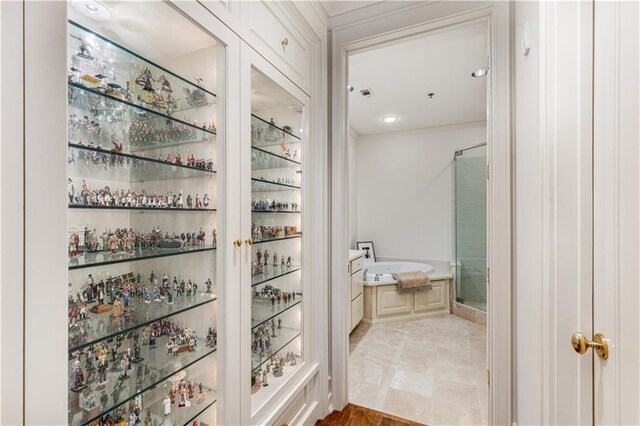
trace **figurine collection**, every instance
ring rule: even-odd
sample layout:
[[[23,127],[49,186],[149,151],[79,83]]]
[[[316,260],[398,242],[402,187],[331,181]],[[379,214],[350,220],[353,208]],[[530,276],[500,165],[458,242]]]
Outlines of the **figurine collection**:
[[[267,144],[274,144],[279,142],[279,145],[282,151],[282,156],[288,159],[297,160],[297,149],[292,154],[290,149],[287,147],[285,134],[292,134],[292,130],[290,126],[284,126],[282,130],[278,128],[273,118],[271,118],[267,126],[258,126],[253,124],[251,129],[252,141],[260,141],[264,140]],[[284,131],[285,127],[288,131]],[[255,159],[258,159],[257,154]]]
[[[298,231],[296,226],[268,226],[257,224],[252,224],[252,237],[254,241],[260,241],[267,240],[299,235]]]
[[[142,106],[168,112],[173,109],[179,109],[211,105],[210,96],[205,90],[202,77],[197,77],[192,87],[182,87],[182,94],[176,94],[172,87],[172,82],[164,73],[154,76],[152,71],[147,65],[133,80],[133,84],[129,81],[125,81],[124,85],[120,84],[115,68],[111,67],[108,61],[94,57],[94,51],[99,52],[98,45],[88,43],[84,35],[77,36],[73,35],[71,37],[79,41],[78,50],[71,57],[71,63],[68,75],[68,82],[83,86],[89,85],[92,89],[112,97]]]
[[[216,126],[206,108],[192,114],[199,120],[193,120],[180,111],[213,105],[216,96],[205,90],[202,77],[196,77],[193,84],[137,56],[129,68],[125,60],[112,61],[115,46],[73,25],[68,77],[69,133],[69,157],[68,200],[70,206],[129,208],[192,209],[213,209],[209,194],[190,192],[174,187],[161,190],[96,185],[76,176],[105,169],[111,177],[131,170],[131,181],[152,180],[164,171],[183,171],[185,176],[205,174],[185,171],[171,165],[214,172],[214,160],[201,157],[203,145],[187,145],[212,141]],[[174,410],[206,402],[205,397],[212,391],[184,369],[217,348],[217,330],[212,327],[197,328],[178,320],[175,314],[197,306],[202,297],[213,297],[211,278],[195,280],[187,274],[150,272],[147,277],[136,271],[114,277],[88,274],[83,284],[68,294],[69,344],[76,349],[69,351],[69,387],[75,401],[69,403],[70,415],[100,425],[120,424],[154,426],[166,422]],[[210,236],[214,248],[217,244],[216,229],[208,237],[203,227],[194,232],[166,232],[158,226],[146,231],[129,227],[101,230],[88,226],[75,228],[68,234],[68,251],[72,264],[85,253],[135,254],[145,250],[203,248]],[[278,345],[287,335],[282,318],[274,317],[252,329],[251,358],[262,365],[252,375],[252,394],[269,385],[270,377],[282,377],[285,368],[296,365],[301,356]],[[252,125],[252,140],[266,142],[274,152],[252,150],[252,160],[268,165],[270,161],[298,160],[299,141],[294,141],[290,124],[278,128],[272,117],[266,126]],[[264,285],[253,289],[252,300],[273,311],[299,302],[302,293]],[[251,267],[251,276],[292,271],[294,257],[258,249]],[[259,242],[301,235],[297,226],[270,226],[253,223],[251,229],[252,240]],[[252,201],[252,212],[299,212],[299,202],[257,199]],[[274,177],[253,179],[296,188],[296,178]],[[172,145],[191,146],[181,152]]]
[[[154,167],[154,163],[145,162],[144,152],[136,153],[136,157],[123,156],[113,155],[113,153],[123,153],[123,145],[115,139],[111,144],[115,147],[110,151],[99,152],[93,151],[82,151],[78,153],[80,158],[76,159],[76,151],[79,151],[71,146],[68,164],[77,164],[80,162],[89,165],[104,167],[105,171],[108,167],[115,168],[129,167],[133,166],[142,170],[146,167]],[[177,155],[167,154],[167,156],[160,156],[151,159],[159,162],[208,171],[213,171],[213,160],[200,158],[198,159],[192,154],[185,158],[178,154]],[[85,145],[84,140],[80,140],[75,144],[78,146],[85,146],[99,150],[103,150],[102,146],[96,146],[92,143]]]
[[[253,200],[251,204],[252,211],[269,212],[289,212],[287,211],[295,212],[299,211],[298,208],[298,203],[292,202],[279,202],[275,200],[268,199],[266,200]]]
[[[262,151],[252,150],[251,159],[252,163],[273,164],[277,161],[274,157],[272,153],[264,152]],[[281,156],[289,160],[298,161],[298,155],[297,150],[293,150],[293,154],[289,154],[289,150],[284,151]]]
[[[148,356],[157,349],[160,341],[166,341],[165,345],[168,349],[167,356],[175,357],[182,353],[189,353],[195,351],[198,344],[197,332],[188,326],[180,324],[172,320],[161,320],[126,333],[119,334],[78,351],[71,353],[70,376],[71,390],[77,393],[83,392],[83,408],[89,410],[98,406],[98,393],[102,392],[99,398],[100,411],[105,411],[111,406],[118,405],[120,399],[135,395],[129,406],[129,412],[135,414],[136,422],[140,421],[140,414],[143,408],[141,389],[151,383],[155,383],[171,372],[173,361],[168,361],[167,365],[152,365],[157,362],[135,365],[144,361],[143,355]],[[180,407],[186,406],[187,399],[202,399],[206,394],[199,383],[196,397],[196,387],[192,380],[188,382],[178,380],[171,388],[169,394],[173,403],[178,395]],[[215,329],[209,327],[205,341],[205,347],[215,348],[217,337]],[[135,376],[135,384],[128,381]],[[117,411],[109,414],[118,417]],[[185,372],[177,373],[184,377]],[[110,396],[105,392],[111,390]]]
[[[205,398],[211,389],[203,386],[201,382],[196,385],[193,379],[188,379],[186,374],[178,374],[176,379],[171,377],[168,392],[161,401],[161,410],[153,414],[157,417],[163,417],[170,416],[173,408],[177,405],[177,408],[187,407],[191,406],[191,401],[201,404],[205,402]],[[122,424],[126,424],[130,426],[138,425],[153,426],[161,424],[157,419],[152,420],[152,407],[143,407],[142,400],[142,395],[137,395],[126,407],[122,405],[110,412],[102,416],[96,423],[97,426],[110,426]]]
[[[260,390],[263,387],[269,386],[268,382],[269,374],[272,373],[274,377],[281,377],[284,373],[284,368],[286,365],[293,366],[297,365],[297,360],[300,356],[295,354],[293,351],[289,351],[284,356],[277,354],[272,356],[269,362],[265,366],[264,371],[262,368],[257,371],[252,373],[251,386],[251,393],[253,394]]]
[[[113,230],[107,229],[99,235],[94,227],[93,231],[85,226],[83,234],[83,245],[80,244],[79,234],[75,232],[70,233],[68,242],[69,254],[72,257],[87,253],[104,252],[132,254],[139,250],[160,248],[165,249],[204,247],[206,240],[206,235],[202,228],[197,232],[190,232],[178,234],[174,233],[170,234],[167,232],[163,235],[159,227],[153,227],[150,232],[137,232],[132,229],[120,228]]]
[[[285,185],[292,186],[296,186],[296,182],[295,179],[289,178],[278,178],[275,180],[271,180],[267,179],[262,176],[259,177],[258,180],[270,183],[280,184]]]
[[[111,311],[110,319],[125,318],[134,318],[138,315],[132,305],[138,306],[142,301],[146,304],[165,301],[169,304],[173,304],[175,300],[186,300],[198,294],[198,284],[193,280],[178,279],[175,275],[171,282],[168,274],[161,276],[152,271],[148,280],[143,279],[140,273],[135,275],[131,273],[113,278],[100,279],[97,283],[92,274],[89,274],[84,284],[74,294],[70,293],[68,299],[68,306],[69,326],[73,328],[78,326],[83,320],[88,319],[89,305],[96,304],[89,311],[98,314]],[[205,290],[201,294],[211,294],[212,281],[208,278],[204,283]]]
[[[296,300],[296,296],[302,293],[290,292],[285,292],[281,290],[270,285],[266,285],[259,291],[254,289],[253,294],[253,301],[270,301],[272,306],[275,307],[277,301],[277,305],[283,304],[287,304],[291,302]],[[280,328],[280,319],[279,322],[278,328]]]
[[[129,123],[128,131],[115,129],[110,126],[102,127],[98,116],[91,120],[88,115],[79,116],[73,112],[69,117],[68,126],[70,138],[80,145],[80,141],[86,141],[93,146],[98,147],[111,144],[115,152],[123,152],[118,148],[121,144],[118,140],[118,135],[123,135],[125,140],[130,146],[141,147],[158,147],[164,144],[179,142],[209,142],[212,138],[198,130],[215,132],[215,124],[212,122],[199,127],[197,121],[188,121],[192,124],[171,121],[165,122],[160,122],[152,117],[143,116]],[[106,120],[110,123],[114,120]]]
[[[98,189],[91,189],[84,179],[82,182],[82,188],[77,196],[73,179],[68,178],[68,196],[70,205],[110,207],[157,208],[171,208],[180,209],[184,208],[193,209],[204,209],[208,208],[211,202],[208,193],[201,197],[197,192],[194,199],[189,193],[185,198],[181,190],[176,193],[169,191],[165,194],[149,193],[143,189],[138,193],[122,189],[112,189],[108,186]]]
[[[278,257],[278,253],[274,252],[272,256],[266,248],[264,252],[258,247],[256,254],[256,261],[252,262],[251,267],[252,265],[251,275],[254,276],[262,274],[266,271],[265,270],[269,264],[270,257],[272,260],[271,264],[273,268],[277,268],[279,265],[281,271],[285,271],[287,269],[292,267],[293,257],[288,255],[285,261],[285,256]]]

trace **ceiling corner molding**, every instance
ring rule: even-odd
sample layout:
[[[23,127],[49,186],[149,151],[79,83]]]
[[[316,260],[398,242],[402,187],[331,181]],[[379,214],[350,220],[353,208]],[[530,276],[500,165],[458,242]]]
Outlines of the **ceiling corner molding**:
[[[395,136],[403,136],[452,131],[483,127],[484,127],[488,124],[483,120],[481,121],[473,121],[437,126],[433,126],[411,129],[402,130],[379,133],[371,134],[361,134],[357,137],[359,141],[374,140],[387,138]]]

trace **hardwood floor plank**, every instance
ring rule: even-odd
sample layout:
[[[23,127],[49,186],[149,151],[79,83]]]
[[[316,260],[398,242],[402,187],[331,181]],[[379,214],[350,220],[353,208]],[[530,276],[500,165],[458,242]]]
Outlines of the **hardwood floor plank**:
[[[317,422],[315,426],[425,426],[423,424],[384,413],[364,407],[353,404],[349,404],[341,411],[335,411],[325,418]]]

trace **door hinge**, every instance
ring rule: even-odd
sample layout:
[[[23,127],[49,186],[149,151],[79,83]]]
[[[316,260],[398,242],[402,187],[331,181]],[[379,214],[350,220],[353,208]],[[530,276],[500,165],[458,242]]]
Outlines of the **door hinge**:
[[[490,269],[491,268],[487,267],[486,272],[486,279],[487,287],[490,283]]]
[[[490,372],[487,368],[486,374],[487,378],[487,384],[490,385]]]
[[[486,179],[489,180],[490,180],[490,163],[487,163],[486,168]]]

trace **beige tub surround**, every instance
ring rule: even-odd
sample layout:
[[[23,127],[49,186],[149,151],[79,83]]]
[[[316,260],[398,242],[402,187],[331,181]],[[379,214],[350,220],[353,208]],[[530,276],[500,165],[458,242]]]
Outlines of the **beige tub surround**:
[[[377,322],[407,318],[438,316],[450,313],[450,297],[452,277],[450,270],[449,262],[420,260],[434,267],[434,272],[427,274],[432,290],[403,293],[398,291],[397,281],[392,278],[363,282],[364,321],[375,323]]]

